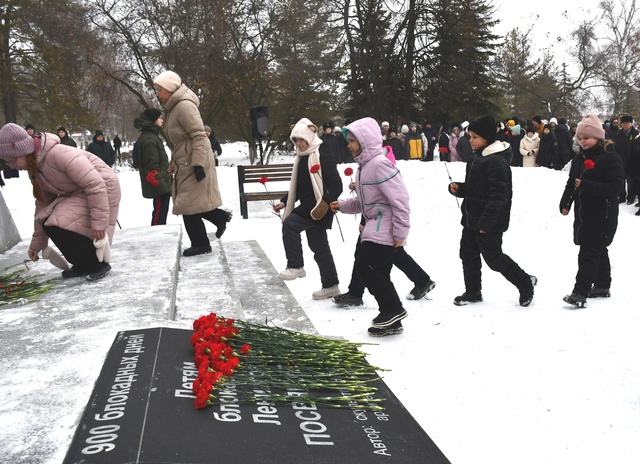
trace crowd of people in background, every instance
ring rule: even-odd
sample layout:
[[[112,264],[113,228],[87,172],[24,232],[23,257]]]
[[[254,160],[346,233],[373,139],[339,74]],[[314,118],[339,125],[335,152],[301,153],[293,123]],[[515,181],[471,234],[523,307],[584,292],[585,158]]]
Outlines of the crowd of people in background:
[[[513,167],[542,167],[561,171],[580,152],[581,148],[576,137],[577,123],[570,125],[568,120],[564,117],[544,119],[537,114],[528,119],[513,117],[496,122],[496,140],[510,144],[511,152],[509,163]],[[414,122],[400,126],[384,121],[380,125],[380,131],[384,146],[390,148],[397,160],[418,160],[427,162],[436,160],[450,162],[467,162],[473,158],[473,151],[469,142],[468,121],[451,124],[442,124],[435,129],[432,122],[427,119],[421,124]],[[640,183],[640,133],[631,115],[625,115],[605,121],[601,125],[604,131],[605,139],[612,142],[612,148],[621,156],[625,173],[625,185],[619,196],[619,202],[640,207]],[[352,163],[353,158],[344,145],[341,129],[332,120],[324,124],[325,132],[322,137],[326,144],[321,150],[331,152],[338,163]],[[335,140],[328,140],[332,131],[336,136]],[[353,121],[346,120],[345,125]]]
[[[301,237],[304,231],[321,273],[322,288],[312,294],[313,299],[331,299],[340,307],[360,305],[366,287],[379,303],[379,312],[368,332],[374,336],[399,334],[407,314],[388,274],[395,264],[416,284],[406,299],[423,299],[435,286],[435,281],[403,250],[410,217],[408,194],[395,160],[467,162],[465,181],[450,181],[449,192],[463,201],[460,252],[466,290],[452,301],[456,306],[481,302],[481,258],[518,289],[520,306],[530,305],[537,281],[502,251],[502,236],[508,227],[512,195],[511,167],[537,167],[570,172],[559,210],[565,216],[574,208],[574,241],[580,248],[575,287],[563,300],[576,307],[584,307],[588,297],[610,297],[611,271],[607,249],[616,233],[619,202],[640,207],[640,135],[632,116],[626,115],[603,122],[591,113],[578,124],[570,125],[566,118],[514,117],[498,120],[489,114],[458,123],[434,125],[430,120],[399,125],[383,121],[380,125],[372,118],[345,121],[342,128],[329,120],[320,128],[304,117],[293,126],[290,138],[296,154],[290,190],[273,209],[283,220],[283,243],[288,264],[278,277],[290,281],[305,276]],[[4,178],[18,177],[18,170],[29,170],[36,198],[45,203],[35,210],[42,222],[28,251],[34,261],[47,250],[49,237],[73,267],[64,269],[63,277],[86,276],[90,281],[104,277],[111,268],[98,247],[111,244],[119,205],[119,186],[112,168],[121,155],[122,140],[116,135],[111,144],[100,129],[95,131],[92,142],[81,150],[63,125],[53,134],[38,132],[32,124],[22,127],[9,123],[0,130],[0,155],[5,161]],[[174,214],[182,215],[191,246],[183,251],[185,257],[212,252],[203,219],[217,225],[216,237],[220,239],[233,214],[223,208],[215,170],[223,148],[210,127],[201,121],[198,98],[173,71],[164,71],[153,80],[161,109],[147,107],[133,122],[140,135],[132,150],[133,166],[139,173],[143,196],[153,201],[151,226],[165,224],[171,200]],[[326,233],[338,212],[361,215],[360,232],[349,291],[341,294],[337,272]],[[339,201],[342,187],[336,164],[357,162],[360,173],[349,187],[355,195]],[[42,214],[42,207],[63,203],[72,216],[59,220]],[[75,161],[82,169],[62,169],[57,160]],[[80,202],[67,204],[59,198],[73,198],[78,191]],[[95,185],[102,179],[107,185],[94,196]],[[165,142],[171,151],[171,159],[166,155]],[[95,180],[87,184],[83,175]]]

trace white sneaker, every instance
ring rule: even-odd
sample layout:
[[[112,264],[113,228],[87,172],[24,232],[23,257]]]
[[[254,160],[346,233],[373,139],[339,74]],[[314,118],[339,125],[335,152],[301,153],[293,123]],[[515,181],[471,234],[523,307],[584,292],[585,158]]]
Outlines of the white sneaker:
[[[323,288],[320,290],[313,292],[312,297],[315,300],[320,300],[330,298],[341,294],[338,284],[328,288]]]
[[[284,280],[294,280],[297,278],[301,278],[306,276],[306,272],[305,272],[304,268],[287,268],[283,271],[282,271],[278,274],[281,279]]]

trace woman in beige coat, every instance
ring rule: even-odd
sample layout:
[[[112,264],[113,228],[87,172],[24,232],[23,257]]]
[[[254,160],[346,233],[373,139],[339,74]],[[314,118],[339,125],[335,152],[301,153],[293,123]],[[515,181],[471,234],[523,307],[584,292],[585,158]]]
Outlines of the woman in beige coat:
[[[519,150],[523,157],[523,167],[533,167],[537,165],[536,160],[539,149],[540,143],[540,139],[538,135],[534,130],[532,126],[528,126],[526,135],[521,141]]]
[[[180,77],[172,71],[164,71],[153,80],[156,94],[166,111],[165,124],[166,139],[172,151],[172,157],[169,170],[174,176],[172,187],[173,214],[182,215],[186,231],[191,241],[191,247],[184,250],[183,256],[192,256],[212,252],[203,218],[217,226],[216,237],[220,238],[226,229],[226,225],[231,219],[232,213],[219,208],[222,202],[218,186],[214,155],[204,129],[204,124],[198,109],[199,100],[195,93],[183,84]]]

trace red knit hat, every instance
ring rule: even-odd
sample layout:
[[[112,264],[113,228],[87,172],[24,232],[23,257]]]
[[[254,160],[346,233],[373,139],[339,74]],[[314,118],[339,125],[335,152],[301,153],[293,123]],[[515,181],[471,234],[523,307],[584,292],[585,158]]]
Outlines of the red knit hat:
[[[8,123],[0,129],[0,158],[9,161],[21,156],[25,156],[35,152],[35,143],[33,138],[29,136],[25,129],[18,125],[13,123]]]
[[[602,122],[600,120],[596,115],[591,113],[584,116],[582,120],[578,125],[576,131],[576,137],[582,138],[586,138],[605,139],[605,132],[602,126]]]

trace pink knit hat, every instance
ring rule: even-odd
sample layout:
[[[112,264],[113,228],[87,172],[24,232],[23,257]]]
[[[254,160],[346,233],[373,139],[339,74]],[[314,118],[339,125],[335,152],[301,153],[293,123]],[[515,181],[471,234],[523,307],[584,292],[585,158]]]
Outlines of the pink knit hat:
[[[590,113],[586,115],[578,125],[576,131],[576,137],[586,138],[605,139],[605,132],[602,126],[602,123],[599,119],[595,114]]]
[[[25,156],[35,152],[35,143],[33,138],[27,134],[26,130],[14,123],[8,123],[0,129],[0,158],[9,161],[21,156]]]
[[[181,79],[178,74],[172,71],[164,71],[155,78],[153,82],[159,86],[167,90],[168,92],[173,93],[180,88],[182,84]]]

